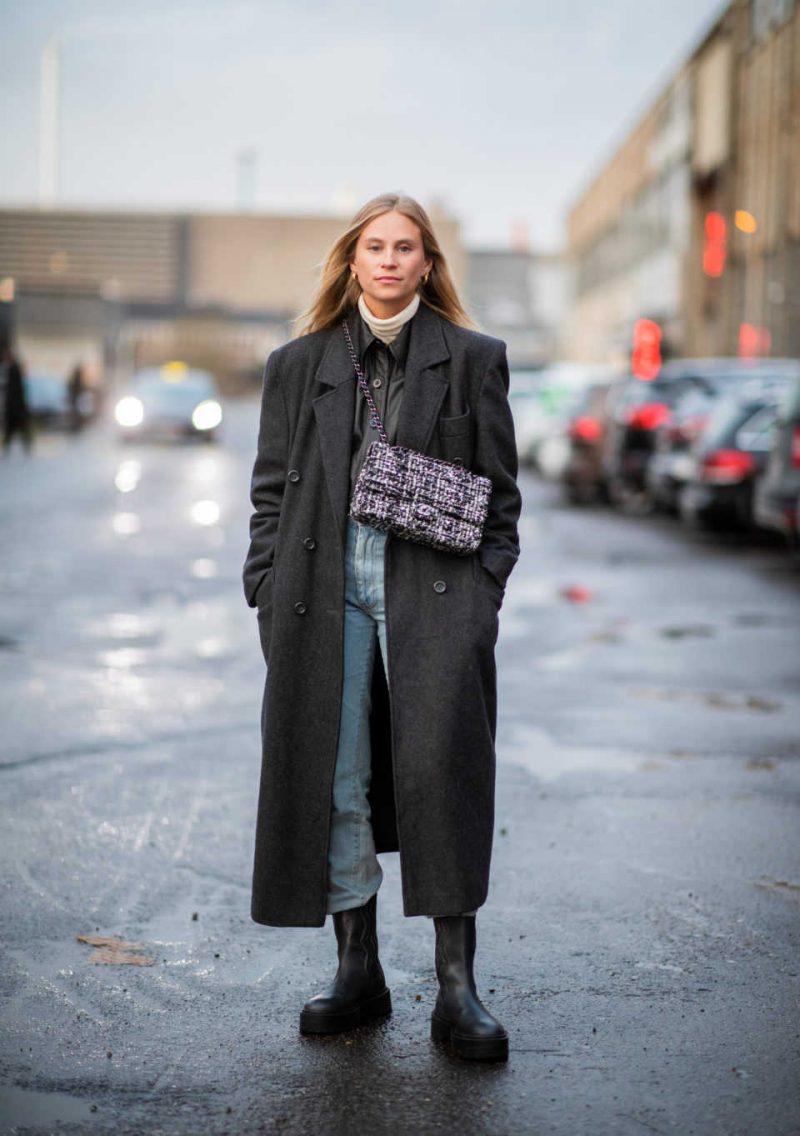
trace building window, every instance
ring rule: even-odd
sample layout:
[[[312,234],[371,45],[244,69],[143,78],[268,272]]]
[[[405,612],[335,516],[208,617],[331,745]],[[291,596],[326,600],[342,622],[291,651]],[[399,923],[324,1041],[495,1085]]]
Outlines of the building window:
[[[752,0],[751,9],[751,25],[752,37],[755,42],[759,42],[767,37],[773,29],[778,28],[787,21],[793,12],[795,0]]]

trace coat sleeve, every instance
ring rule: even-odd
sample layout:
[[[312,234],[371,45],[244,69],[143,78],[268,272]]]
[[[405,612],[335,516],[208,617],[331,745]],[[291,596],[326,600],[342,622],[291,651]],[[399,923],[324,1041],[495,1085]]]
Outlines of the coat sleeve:
[[[499,343],[491,358],[482,381],[478,404],[475,472],[489,478],[493,488],[483,539],[478,553],[481,564],[503,588],[519,556],[518,521],[521,508],[521,498],[517,483],[518,463],[513,421],[508,399],[509,375],[505,346]]]
[[[289,439],[288,420],[283,391],[278,376],[274,352],[267,362],[263,384],[257,452],[251,482],[251,499],[254,510],[250,520],[250,544],[243,571],[244,592],[249,606],[255,606],[257,593],[266,572],[272,567],[278,526],[285,485]]]

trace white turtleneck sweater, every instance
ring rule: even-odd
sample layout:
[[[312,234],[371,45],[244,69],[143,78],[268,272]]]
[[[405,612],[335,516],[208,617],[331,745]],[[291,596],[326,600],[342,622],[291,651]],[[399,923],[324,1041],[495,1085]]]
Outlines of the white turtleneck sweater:
[[[420,296],[416,293],[408,306],[395,315],[387,319],[378,319],[369,309],[362,293],[358,301],[358,307],[360,314],[374,336],[387,345],[391,344],[400,332],[406,323],[410,321],[417,312],[420,302]]]

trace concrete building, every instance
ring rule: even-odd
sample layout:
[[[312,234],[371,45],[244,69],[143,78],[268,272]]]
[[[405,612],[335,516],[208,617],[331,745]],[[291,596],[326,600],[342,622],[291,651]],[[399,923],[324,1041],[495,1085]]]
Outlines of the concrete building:
[[[573,281],[566,352],[575,359],[621,362],[629,357],[636,319],[654,320],[661,328],[665,353],[692,355],[753,354],[800,355],[800,4],[795,0],[734,0],[569,211],[568,246]]]
[[[340,217],[16,209],[1,209],[0,214],[0,335],[13,335],[28,366],[66,373],[78,358],[111,385],[124,379],[135,367],[176,358],[213,370],[229,390],[258,379],[269,351],[292,336],[293,320],[308,304],[316,287],[318,268],[346,221]],[[467,266],[456,220],[432,210],[432,218],[456,279],[462,284]]]
[[[566,299],[566,273],[564,259],[560,254],[542,254],[520,249],[502,250],[476,250],[470,252],[467,291],[469,308],[481,329],[507,342],[510,366],[521,369],[540,366],[556,358],[560,355]]]

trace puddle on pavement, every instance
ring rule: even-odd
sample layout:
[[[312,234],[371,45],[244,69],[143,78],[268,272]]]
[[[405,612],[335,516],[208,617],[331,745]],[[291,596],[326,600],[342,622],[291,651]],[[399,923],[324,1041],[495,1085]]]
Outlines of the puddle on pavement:
[[[122,493],[126,493],[134,491],[138,486],[141,475],[141,463],[136,460],[124,460],[118,467],[115,477],[115,485],[118,491]]]
[[[715,629],[712,625],[698,624],[697,625],[675,626],[662,628],[659,633],[664,638],[674,640],[679,640],[687,638],[709,638],[715,636]]]
[[[88,1102],[62,1093],[37,1091],[6,1085],[0,1087],[0,1123],[3,1131],[19,1127],[30,1128],[50,1127],[62,1123],[84,1123],[98,1116],[97,1107]]]
[[[763,713],[775,712],[781,709],[781,703],[756,695],[736,695],[713,692],[696,691],[677,688],[634,688],[628,691],[633,697],[657,701],[672,702],[695,702],[717,709]]]
[[[195,502],[190,509],[190,515],[192,522],[200,526],[211,526],[218,523],[220,516],[220,507],[218,503],[211,499],[203,499]]]
[[[211,637],[198,641],[196,649],[196,653],[199,658],[210,659],[217,659],[232,653],[227,642],[221,638]]]
[[[99,621],[94,626],[98,634],[104,634],[116,641],[146,642],[151,645],[157,642],[161,636],[160,632],[154,620],[136,613],[126,612],[117,612],[110,615],[107,620]]]
[[[534,727],[520,725],[512,728],[512,733],[498,748],[498,761],[521,766],[542,781],[552,781],[573,772],[620,773],[632,774],[642,770],[643,753],[616,749],[564,746],[557,743],[542,730]]]
[[[99,653],[99,660],[104,667],[126,669],[132,667],[142,666],[150,660],[151,656],[149,651],[133,647],[121,647],[116,649]]]
[[[217,576],[217,562],[210,558],[198,558],[193,561],[191,565],[191,575],[198,579],[210,579]]]
[[[755,882],[755,886],[767,890],[793,896],[795,898],[800,898],[800,883],[791,882],[786,880],[763,877]]]
[[[751,758],[746,761],[745,768],[751,771],[771,771],[775,769],[778,763],[772,758],[766,757],[764,758]]]
[[[776,614],[760,612],[746,612],[737,614],[732,617],[733,626],[748,628],[773,627],[783,629],[794,624],[798,621],[796,617],[787,613]]]
[[[141,522],[138,514],[130,512],[121,512],[114,515],[112,519],[112,527],[115,534],[122,537],[126,537],[137,534],[141,528]]]

